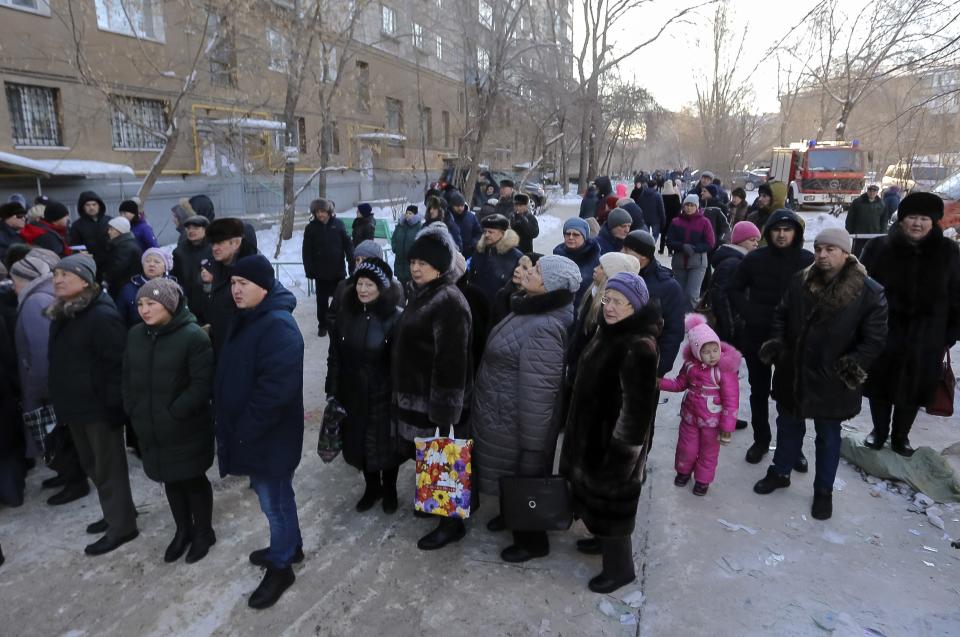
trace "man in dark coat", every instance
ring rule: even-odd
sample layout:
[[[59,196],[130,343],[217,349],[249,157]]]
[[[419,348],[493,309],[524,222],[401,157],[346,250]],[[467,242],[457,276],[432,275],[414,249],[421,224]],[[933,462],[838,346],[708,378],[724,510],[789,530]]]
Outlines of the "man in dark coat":
[[[476,215],[467,209],[463,195],[458,192],[453,192],[450,196],[450,218],[459,229],[462,246],[461,252],[466,259],[472,258],[483,231]]]
[[[96,282],[96,263],[90,255],[78,254],[60,260],[54,271],[54,293],[57,300],[46,310],[51,319],[48,353],[49,364],[48,384],[59,426],[68,427],[84,470],[92,479],[97,489],[104,520],[89,526],[88,531],[94,533],[106,531],[105,535],[85,548],[87,555],[102,555],[137,537],[136,512],[130,489],[123,430],[126,419],[123,409],[121,393],[122,363],[126,339],[126,327],[114,304]]]
[[[103,261],[102,279],[106,285],[107,291],[114,300],[118,299],[121,289],[135,276],[142,273],[142,266],[141,261],[142,253],[139,243],[130,230],[130,223],[123,217],[111,218],[107,228],[108,240]]]
[[[489,304],[493,303],[497,292],[510,280],[518,261],[523,255],[517,248],[519,237],[511,228],[506,217],[496,214],[484,218],[482,222],[484,233],[477,245],[476,252],[471,260],[468,274],[470,283],[478,287],[485,295]]]
[[[43,217],[27,225],[20,233],[22,238],[30,245],[49,250],[61,257],[68,256],[72,253],[69,245],[68,238],[69,210],[62,203],[51,200],[45,204]]]
[[[744,221],[737,224],[733,231],[730,244],[721,245],[711,256],[710,260],[713,271],[709,287],[709,302],[716,320],[716,331],[723,341],[731,343],[738,342],[740,333],[743,328],[742,322],[733,310],[729,300],[728,289],[732,282],[737,268],[746,255],[759,247],[760,231],[752,223]]]
[[[16,243],[25,243],[20,235],[20,231],[26,226],[26,221],[27,211],[18,203],[13,202],[0,205],[0,261],[2,261],[9,247]]]
[[[587,218],[596,216],[599,201],[596,184],[590,183],[581,202],[579,216],[581,218]]]
[[[502,215],[509,220],[512,218],[514,211],[514,202],[515,184],[513,180],[507,179],[500,180],[499,200],[497,206],[496,212]]]
[[[93,256],[98,268],[98,274],[102,277],[104,273],[108,241],[107,232],[108,223],[113,217],[106,214],[106,206],[102,199],[94,191],[84,191],[79,196],[77,206],[78,219],[70,226],[69,241],[71,246],[81,245],[85,246],[86,251]]]
[[[777,402],[777,446],[772,465],[754,488],[755,493],[765,494],[790,485],[790,473],[800,457],[806,429],[805,419],[813,418],[816,430],[816,471],[811,516],[824,521],[832,516],[832,491],[840,456],[842,421],[855,417],[861,411],[863,387],[867,372],[882,350],[887,334],[887,305],[881,285],[868,276],[865,269],[851,253],[853,240],[844,229],[828,228],[820,232],[815,241],[816,259],[814,264],[795,274],[773,315],[770,339],[760,348],[760,357],[767,364],[775,364],[774,397]]]
[[[250,562],[266,568],[266,575],[248,600],[249,607],[260,609],[272,606],[296,579],[290,564],[303,560],[301,535],[292,481],[302,454],[304,427],[303,387],[304,341],[292,313],[296,305],[296,298],[274,278],[273,267],[264,256],[257,254],[237,261],[231,272],[231,290],[238,312],[223,345],[215,376],[214,393],[217,451],[221,476],[230,475],[248,476],[270,526],[270,547],[250,554]]]
[[[206,322],[203,312],[204,285],[200,278],[202,262],[212,260],[211,245],[205,234],[210,223],[206,217],[196,215],[186,219],[183,224],[185,232],[186,241],[180,242],[173,252],[173,275],[183,288],[189,308],[201,325]]]
[[[643,220],[646,227],[655,238],[658,238],[662,230],[666,225],[666,216],[663,198],[657,187],[656,181],[652,180],[646,183],[634,200],[636,204],[643,211]],[[631,228],[631,231],[646,229],[637,226]]]
[[[529,207],[529,196],[523,193],[516,193],[514,196],[514,212],[512,216],[507,218],[510,220],[510,226],[516,233],[519,239],[518,249],[523,253],[533,252],[533,240],[539,236],[539,224],[535,215],[530,212]]]
[[[901,196],[900,189],[897,185],[892,185],[885,190],[882,196],[885,208],[884,221],[884,227],[888,226],[892,217],[897,211],[901,201]]]
[[[635,256],[640,262],[640,275],[647,287],[652,301],[659,305],[663,322],[662,331],[657,339],[660,352],[658,376],[663,377],[671,371],[681,346],[685,334],[684,317],[690,310],[689,302],[680,285],[673,277],[671,270],[657,261],[655,257],[656,243],[651,234],[645,231],[635,231],[630,233],[624,241],[623,252]]]
[[[246,243],[242,221],[234,218],[221,218],[211,223],[206,234],[211,246],[212,261],[201,262],[201,279],[204,291],[202,313],[210,329],[210,334],[215,354],[218,355],[236,311],[236,307],[230,289],[230,279],[234,264],[241,258],[255,254],[256,250]]]
[[[367,203],[360,203],[357,207],[357,214],[351,230],[351,239],[354,248],[364,241],[369,240],[374,240],[376,227],[372,206]]]
[[[875,184],[870,184],[865,192],[852,202],[845,221],[845,228],[851,235],[866,234],[881,234],[886,232],[888,221],[885,202],[879,196],[879,187]],[[870,237],[862,238],[854,238],[853,254],[859,256]]]
[[[770,338],[771,323],[774,311],[794,274],[814,263],[813,254],[803,248],[803,223],[795,213],[787,209],[780,209],[771,214],[762,234],[768,244],[752,252],[740,262],[728,287],[728,294],[734,313],[745,322],[742,338],[735,344],[745,357],[749,376],[751,421],[754,433],[754,443],[747,452],[746,461],[757,464],[769,450],[772,434],[769,422],[769,399],[772,377],[771,367],[761,361],[758,354],[760,346]],[[806,461],[802,455],[796,470],[806,471]]]
[[[943,201],[932,193],[910,193],[899,205],[898,222],[886,236],[872,239],[863,250],[863,263],[869,274],[883,286],[889,305],[888,335],[882,352],[869,372],[865,393],[869,397],[873,428],[865,443],[872,448],[881,449],[890,433],[892,423],[891,449],[907,457],[913,453],[908,437],[919,408],[930,404],[940,377],[940,365],[944,355],[960,338],[960,256],[956,242],[944,237],[938,223],[943,215]]]
[[[327,332],[326,318],[329,304],[339,282],[346,278],[348,270],[352,274],[354,267],[354,247],[343,223],[335,215],[332,202],[325,199],[315,199],[310,205],[312,219],[305,229],[302,247],[302,259],[307,278],[314,279],[317,307],[318,336],[326,336]]]

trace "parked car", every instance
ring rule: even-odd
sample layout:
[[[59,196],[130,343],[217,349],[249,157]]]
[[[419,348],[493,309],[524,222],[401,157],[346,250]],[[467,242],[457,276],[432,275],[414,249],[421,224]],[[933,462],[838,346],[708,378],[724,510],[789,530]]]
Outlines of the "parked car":
[[[493,184],[498,190],[500,181],[504,179],[509,179],[520,182],[520,175],[513,174],[500,171],[492,171],[482,168],[471,203],[475,207],[483,204],[481,193],[487,184]],[[467,169],[461,169],[459,179],[455,179],[456,171],[456,166],[452,164],[447,164],[438,180],[430,184],[431,188],[443,189],[446,185],[451,183],[462,188],[467,180]],[[530,198],[533,205],[531,209],[540,209],[546,201],[546,194],[542,184],[528,180],[518,184],[517,190],[526,193]]]
[[[949,176],[951,171],[948,167],[932,164],[899,162],[887,167],[880,182],[881,187],[885,189],[894,185],[899,186],[903,192],[920,191],[931,191],[934,186]]]
[[[943,199],[944,203],[944,216],[940,222],[940,226],[945,230],[951,227],[956,228],[960,231],[960,171],[958,171],[938,183],[934,184],[929,191],[937,195]],[[891,224],[897,223],[897,216],[895,213],[891,220]]]
[[[739,186],[743,187],[747,191],[753,191],[760,185],[766,182],[768,178],[768,169],[756,169],[749,171],[741,171],[733,173],[731,183],[731,188]]]

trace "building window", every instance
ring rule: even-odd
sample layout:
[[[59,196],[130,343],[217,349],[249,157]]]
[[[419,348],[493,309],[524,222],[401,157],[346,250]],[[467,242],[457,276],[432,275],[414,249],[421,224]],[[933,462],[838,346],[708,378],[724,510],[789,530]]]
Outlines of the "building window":
[[[436,35],[436,56],[438,60],[443,60],[443,39],[440,35]]]
[[[412,43],[415,48],[422,50],[424,49],[424,40],[423,29],[422,25],[413,22],[412,27]]]
[[[282,33],[271,28],[267,28],[266,33],[266,37],[268,52],[268,69],[286,74],[289,57],[286,39]]]
[[[422,107],[421,114],[423,124],[424,134],[427,146],[433,146],[434,142],[432,120],[432,109],[428,107]]]
[[[62,141],[60,126],[59,99],[59,90],[54,88],[7,83],[5,87],[12,128],[13,144],[20,146],[62,146]]]
[[[306,134],[305,117],[295,117],[296,123],[296,128],[276,131],[274,138],[274,149],[279,152],[283,152],[286,147],[297,147],[300,153],[307,153],[306,140]],[[285,122],[284,114],[275,114],[274,119],[279,122]]]
[[[489,68],[489,53],[483,47],[477,47],[477,68],[481,73],[486,72]]]
[[[357,109],[363,113],[370,113],[370,87],[369,64],[361,61],[356,61],[357,81]]]
[[[49,0],[0,0],[0,6],[7,7],[37,14],[49,16],[50,14]]]
[[[330,121],[325,126],[326,135],[322,142],[329,155],[340,155],[340,143],[337,125],[336,121]]]
[[[489,29],[493,29],[493,7],[485,0],[479,0],[478,11],[479,21],[481,24]]]
[[[441,115],[442,121],[443,147],[448,149],[450,146],[450,115],[448,111],[442,111]]]
[[[114,149],[139,150],[151,150],[164,148],[166,141],[162,134],[167,127],[166,105],[164,101],[134,97],[118,97],[111,97],[112,115],[112,137]]]
[[[402,134],[404,130],[403,111],[403,102],[395,98],[386,97],[386,130],[391,133]],[[400,141],[391,140],[387,143],[390,145],[403,145]]]
[[[232,88],[237,86],[236,73],[236,53],[234,37],[232,26],[225,17],[214,13],[208,13],[207,34],[213,42],[209,53],[211,80],[212,85]]]
[[[392,8],[382,4],[381,9],[381,29],[382,33],[393,36],[396,32],[397,27],[396,20],[396,11]]]
[[[336,81],[338,68],[337,55],[337,49],[333,45],[328,48],[325,44],[321,49],[321,81],[326,82],[331,82]]]
[[[139,38],[155,40],[160,42],[164,42],[163,1],[159,0],[95,0],[98,27],[103,30]]]

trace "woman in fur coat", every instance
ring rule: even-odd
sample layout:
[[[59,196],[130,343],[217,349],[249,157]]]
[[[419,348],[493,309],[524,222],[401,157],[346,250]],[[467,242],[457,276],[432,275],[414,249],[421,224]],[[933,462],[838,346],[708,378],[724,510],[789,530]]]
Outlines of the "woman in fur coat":
[[[658,402],[658,337],[662,328],[662,320],[656,304],[648,304],[649,294],[642,277],[624,272],[609,278],[604,289],[603,320],[582,354],[567,418],[560,470],[570,480],[575,510],[594,537],[577,541],[577,549],[588,554],[603,554],[603,571],[589,582],[590,591],[607,594],[635,580],[631,537],[635,523],[644,467]]]

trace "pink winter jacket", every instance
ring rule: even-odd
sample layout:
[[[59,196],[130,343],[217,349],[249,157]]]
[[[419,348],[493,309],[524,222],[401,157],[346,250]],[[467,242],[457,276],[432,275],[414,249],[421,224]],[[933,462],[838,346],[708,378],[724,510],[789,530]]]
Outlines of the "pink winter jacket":
[[[686,391],[681,408],[681,417],[683,421],[701,427],[718,427],[725,432],[734,432],[739,402],[739,385],[738,372],[742,356],[735,348],[726,343],[721,343],[721,358],[716,366],[710,367],[700,362],[693,354],[688,343],[682,351],[684,364],[676,379],[663,378],[659,386],[663,391],[674,392]]]

